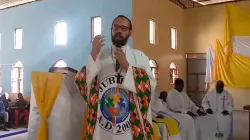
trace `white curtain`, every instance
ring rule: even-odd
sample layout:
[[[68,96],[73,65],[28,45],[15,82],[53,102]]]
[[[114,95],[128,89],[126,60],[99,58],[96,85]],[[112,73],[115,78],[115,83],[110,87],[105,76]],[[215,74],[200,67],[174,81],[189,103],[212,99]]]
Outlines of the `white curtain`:
[[[206,73],[205,82],[207,83],[211,83],[213,80],[213,70],[215,55],[215,53],[211,45],[209,45],[207,49],[206,64]]]
[[[237,54],[239,54],[250,58],[250,37],[248,36],[236,36],[232,37],[233,52]]]
[[[239,54],[243,56],[249,57],[250,59],[250,37],[248,36],[234,36],[236,37],[232,37],[232,41],[233,51],[234,53]],[[206,76],[205,81],[207,84],[213,82],[213,70],[215,54],[214,50],[210,44],[207,49],[206,64]]]
[[[64,75],[64,78],[60,91],[53,107],[50,115],[48,120],[49,126],[49,140],[80,140],[81,136],[82,126],[82,121],[84,116],[85,108],[85,102],[78,89],[77,88],[74,80],[75,74],[71,74],[69,73]],[[38,110],[36,102],[33,91],[32,90],[31,96],[31,100],[30,115],[28,133],[28,139],[26,140],[36,140],[37,138],[38,128],[41,120],[39,110]]]

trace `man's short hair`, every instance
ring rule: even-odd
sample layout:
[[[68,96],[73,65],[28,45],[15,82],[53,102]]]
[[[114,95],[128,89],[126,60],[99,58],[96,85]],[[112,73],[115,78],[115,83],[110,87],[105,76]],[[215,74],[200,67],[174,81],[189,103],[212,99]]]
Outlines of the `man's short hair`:
[[[224,87],[224,82],[222,80],[218,80],[217,82],[216,80],[216,85],[223,85]]]
[[[129,30],[132,30],[132,23],[130,19],[124,15],[119,15],[113,20],[112,25],[112,27],[116,19],[120,18],[124,18],[129,21]]]
[[[175,81],[175,85],[184,85],[184,81],[180,78],[177,78]]]
[[[166,94],[167,94],[169,93],[165,91],[161,91],[163,92],[160,92],[160,96],[162,96]]]
[[[165,91],[161,91],[163,92],[160,92],[160,94],[159,98],[162,99],[163,99],[163,98],[165,95],[166,93],[166,95],[169,94]]]

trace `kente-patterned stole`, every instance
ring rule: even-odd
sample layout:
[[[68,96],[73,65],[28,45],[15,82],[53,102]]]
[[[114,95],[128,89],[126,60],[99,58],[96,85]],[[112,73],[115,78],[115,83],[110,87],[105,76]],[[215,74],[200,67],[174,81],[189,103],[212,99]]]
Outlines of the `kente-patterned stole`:
[[[136,93],[138,100],[140,111],[143,121],[144,124],[141,124],[140,118],[132,92],[131,91],[129,95],[130,97],[130,121],[132,124],[133,139],[136,140],[154,140],[154,137],[153,128],[149,121],[147,119],[147,115],[150,103],[151,97],[151,89],[150,80],[145,70],[144,70],[140,68],[132,67],[133,71],[134,79],[135,81]],[[97,119],[98,106],[99,94],[99,84],[97,79],[97,75],[93,80],[90,89],[89,96],[87,96],[87,92],[88,90],[86,80],[86,67],[84,66],[81,71],[78,72],[75,80],[81,93],[87,104],[88,117],[87,118],[87,131],[86,138],[83,139],[86,140],[93,140],[94,131]]]

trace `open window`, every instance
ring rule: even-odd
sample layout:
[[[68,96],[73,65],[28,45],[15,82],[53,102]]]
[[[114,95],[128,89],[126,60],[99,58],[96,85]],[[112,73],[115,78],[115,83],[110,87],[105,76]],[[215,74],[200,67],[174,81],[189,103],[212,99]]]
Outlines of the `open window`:
[[[170,64],[170,84],[174,84],[176,78],[177,80],[178,77],[178,72],[176,64],[173,62]]]
[[[11,73],[11,92],[14,93],[23,93],[23,63],[22,65],[21,61],[17,61],[13,66]]]
[[[149,62],[153,75],[156,80],[158,80],[158,66],[155,60],[150,60]]]

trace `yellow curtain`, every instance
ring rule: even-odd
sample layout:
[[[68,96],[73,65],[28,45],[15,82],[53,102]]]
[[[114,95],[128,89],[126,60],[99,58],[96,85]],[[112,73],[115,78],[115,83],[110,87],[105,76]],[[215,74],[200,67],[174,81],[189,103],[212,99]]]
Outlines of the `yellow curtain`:
[[[59,92],[61,84],[63,79],[63,75],[59,73],[38,72],[32,72],[32,85],[34,94],[36,101],[41,117],[41,123],[39,127],[38,133],[37,140],[48,140],[48,124],[47,120]]]
[[[241,7],[234,4],[228,4],[230,5],[226,5],[225,12],[225,22],[224,28],[225,26],[224,39],[224,46],[222,46],[220,42],[217,40],[216,41],[215,58],[214,71],[213,75],[215,80],[223,80],[227,86],[238,88],[246,88],[250,87],[250,81],[249,83],[250,73],[250,58],[237,54],[232,51],[233,43],[232,37],[239,36],[250,36],[250,10]]]
[[[87,106],[86,104],[84,116],[82,123],[82,129],[81,140],[84,140],[86,138],[87,128],[87,121],[88,113]]]

